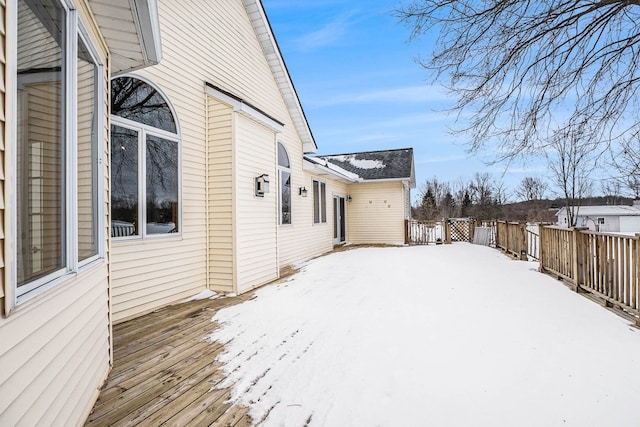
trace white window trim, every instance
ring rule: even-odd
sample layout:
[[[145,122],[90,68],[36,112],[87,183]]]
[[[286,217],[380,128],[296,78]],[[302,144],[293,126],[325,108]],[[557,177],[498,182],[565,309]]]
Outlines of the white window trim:
[[[96,53],[95,45],[90,38],[71,3],[63,0],[57,1],[66,12],[65,41],[65,49],[63,53],[66,75],[63,83],[65,100],[64,110],[65,118],[64,145],[65,158],[64,173],[65,178],[64,195],[65,220],[64,239],[65,266],[45,276],[18,287],[17,282],[17,235],[13,234],[9,242],[11,254],[7,267],[12,289],[5,296],[8,300],[6,313],[11,309],[69,280],[77,275],[78,271],[104,259],[106,247],[105,236],[100,232],[104,228],[95,229],[97,241],[97,254],[78,263],[77,245],[77,166],[76,161],[77,131],[77,41],[80,36],[89,50],[98,70],[98,78],[95,83],[95,91],[98,98],[98,127],[97,132],[99,157],[98,162],[98,196],[96,201],[98,210],[98,226],[104,226],[104,182],[105,174],[101,148],[104,148],[104,65]],[[10,80],[16,83],[7,103],[9,109],[18,108],[17,91],[18,87],[17,70],[17,38],[12,36],[12,42],[7,47],[7,74],[11,76]],[[13,230],[17,230],[17,193],[13,192],[11,199],[13,207],[9,212],[11,216],[10,223]],[[8,110],[11,117],[9,122],[11,139],[17,142],[17,115]],[[17,7],[8,10],[8,26],[17,29]],[[17,170],[17,150],[12,150],[10,156],[13,170]],[[17,188],[17,174],[12,173],[8,181],[12,188]]]
[[[280,140],[276,144],[276,159],[278,175],[278,184],[277,188],[278,194],[278,225],[285,227],[293,226],[293,175],[291,167],[291,160],[289,153],[284,144]],[[282,193],[283,185],[282,172],[286,172],[290,174],[290,204],[289,209],[290,219],[290,223],[283,223],[283,214]],[[281,166],[278,160],[278,151],[280,144],[285,152],[289,163],[289,167]]]
[[[318,212],[319,222],[316,222],[314,217],[313,220],[313,225],[321,225],[328,224],[327,203],[327,187],[326,182],[318,179],[312,179],[312,192],[316,181],[318,184],[318,196],[319,210]],[[322,195],[321,186],[324,185],[325,189],[324,200],[322,200]],[[313,216],[315,216],[315,193],[314,191],[313,200],[314,206]],[[322,217],[323,210],[322,210],[324,206],[324,221]]]
[[[128,77],[142,81],[152,87],[165,101],[173,116],[176,128],[176,133],[174,133],[115,115],[110,115],[110,124],[138,132],[138,201],[138,217],[144,220],[144,226],[140,225],[140,233],[134,236],[110,237],[113,242],[120,242],[159,239],[182,238],[183,217],[182,164],[182,136],[177,114],[170,100],[163,91],[150,80],[135,74],[128,73],[114,77],[114,79]],[[147,234],[146,205],[146,138],[148,134],[172,141],[177,143],[178,149],[178,178],[178,232],[162,234]]]
[[[96,161],[97,185],[96,191],[97,195],[95,202],[98,209],[96,228],[96,254],[88,258],[78,262],[78,269],[81,270],[97,261],[104,259],[106,251],[106,240],[105,235],[106,213],[102,208],[106,206],[105,167],[104,151],[105,149],[105,134],[104,130],[105,122],[105,113],[104,109],[105,101],[105,89],[104,79],[105,69],[94,46],[85,28],[79,22],[78,29],[78,35],[83,41],[89,52],[96,67],[95,93],[96,97],[95,102],[99,111],[95,114],[96,120],[96,143],[97,157]],[[74,129],[75,134],[74,143],[75,147],[74,152],[77,153],[77,125]],[[78,220],[77,206],[76,202],[74,214],[74,218],[76,225]],[[75,175],[75,183],[74,194],[77,190],[77,170]],[[77,93],[73,98],[77,108]],[[78,167],[74,158],[73,166]],[[77,235],[75,241],[77,245]]]

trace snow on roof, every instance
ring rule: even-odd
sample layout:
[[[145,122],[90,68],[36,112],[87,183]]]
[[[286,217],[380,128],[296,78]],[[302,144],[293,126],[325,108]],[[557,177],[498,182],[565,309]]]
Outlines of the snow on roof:
[[[327,172],[331,172],[335,175],[340,175],[340,177],[348,181],[353,182],[363,181],[358,175],[348,171],[340,167],[330,163],[325,160],[325,159],[317,157],[311,157],[305,156],[304,159],[309,162],[313,163],[315,166],[320,167],[326,169]]]
[[[407,179],[413,182],[415,179],[413,157],[413,148],[401,149],[367,152],[343,154],[327,155],[317,157],[324,160],[329,164],[336,166],[351,173],[356,175],[364,181],[373,180]]]
[[[603,206],[587,206],[573,207],[573,211],[577,213],[578,216],[640,216],[640,206],[616,205],[613,206],[609,205]],[[558,211],[557,216],[563,214],[567,209],[563,207]]]
[[[361,169],[379,169],[387,167],[381,160],[363,159],[358,159],[355,154],[351,154],[347,155],[331,156],[332,160],[343,163],[348,163],[356,168]]]

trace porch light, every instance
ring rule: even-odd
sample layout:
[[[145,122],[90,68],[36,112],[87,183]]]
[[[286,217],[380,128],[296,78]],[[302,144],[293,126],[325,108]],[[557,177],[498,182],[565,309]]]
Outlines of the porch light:
[[[269,175],[265,174],[263,174],[255,178],[255,196],[260,197],[264,197],[264,193],[269,193]]]
[[[299,190],[299,195],[303,197],[307,197],[307,193],[308,193],[307,189],[304,187],[300,187]]]
[[[347,199],[346,197],[347,202],[351,202],[352,201],[352,197],[349,195],[347,195]]]

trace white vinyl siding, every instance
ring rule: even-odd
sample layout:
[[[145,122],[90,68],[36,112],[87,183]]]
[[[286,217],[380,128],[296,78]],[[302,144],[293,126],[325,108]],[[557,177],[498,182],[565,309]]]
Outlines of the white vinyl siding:
[[[348,193],[346,183],[331,179],[326,176],[318,177],[301,170],[302,166],[299,162],[297,166],[291,166],[296,174],[296,167],[300,167],[298,174],[303,175],[299,181],[294,181],[293,207],[295,215],[292,227],[281,227],[278,235],[279,263],[280,269],[301,261],[315,257],[333,250],[333,224],[334,216],[332,206],[332,198],[334,194],[345,198]],[[298,195],[297,188],[303,185],[312,192],[313,180],[321,181],[326,184],[327,218],[325,223],[313,224],[313,217],[314,202],[311,196],[304,198]],[[291,154],[292,164],[297,159]],[[347,238],[350,233],[347,227]]]
[[[377,243],[399,245],[404,244],[404,192],[402,182],[391,182],[353,184],[349,186],[349,194],[353,200],[347,204],[347,235],[349,243],[360,244]]]
[[[208,183],[209,195],[209,245],[208,249],[210,266],[209,275],[210,288],[215,291],[228,293],[235,292],[234,281],[234,221],[233,190],[234,186],[233,171],[234,160],[232,139],[233,135],[233,116],[232,108],[219,102],[212,97],[208,97],[208,103],[209,117],[208,121],[209,129],[208,139],[209,145],[208,155],[209,169]]]
[[[30,301],[18,309],[7,319],[0,322],[0,396],[0,425],[73,425],[82,422],[96,399],[99,386],[106,377],[109,367],[109,341],[108,308],[105,267],[79,276],[75,283],[62,286],[48,292],[46,298]]]
[[[212,174],[213,163],[207,167],[207,151],[211,160],[213,146],[207,147],[207,114],[205,82],[209,82],[245,100],[284,124],[284,133],[277,135],[286,145],[292,163],[293,193],[292,219],[296,225],[297,188],[302,185],[302,157],[302,144],[241,0],[214,0],[206,4],[193,0],[178,2],[159,0],[163,58],[159,65],[134,73],[154,82],[172,103],[180,124],[182,140],[182,237],[168,238],[160,242],[112,241],[112,275],[113,315],[116,322],[139,315],[197,293],[208,287],[225,291],[234,285],[229,280],[229,269],[233,262],[228,246],[219,253],[215,246],[231,243],[233,230],[223,231],[224,222],[231,219],[227,210],[216,224],[214,201],[207,197],[228,197],[213,192],[221,191]],[[243,290],[277,276],[276,240],[272,240],[269,249],[260,255],[249,253],[251,247],[239,240],[235,243],[237,260],[246,255],[269,261],[268,273],[253,273],[238,264],[236,279]],[[225,191],[239,193],[240,185],[251,185],[251,202],[248,207],[237,201],[236,212],[235,239],[241,239],[240,233],[248,233],[254,225],[250,220],[253,198],[253,171],[242,169],[249,166],[239,156],[235,161],[237,185]],[[271,152],[270,171],[259,169],[271,177],[271,191],[258,207],[274,204],[259,229],[275,236],[277,231],[275,139],[272,132],[270,147]],[[247,142],[255,145],[244,147],[246,159],[260,158],[264,143]],[[240,137],[230,130],[235,151]],[[209,248],[208,243],[224,234],[224,238]],[[228,199],[215,209],[222,210],[229,208]],[[208,172],[210,196],[205,183]],[[216,160],[222,162],[228,151]],[[234,121],[240,114],[233,114]]]
[[[261,197],[256,197],[254,193],[254,178],[265,173],[271,177],[276,177],[276,136],[273,131],[243,116],[236,115],[236,188],[237,210],[236,214],[237,252],[237,280],[238,292],[243,292],[278,278],[277,249],[277,213],[278,186],[271,186],[270,192]]]
[[[70,426],[83,424],[98,395],[99,388],[108,374],[110,359],[110,339],[108,305],[108,267],[106,261],[98,261],[85,266],[63,282],[18,305],[9,315],[0,317],[0,426],[61,425]],[[3,49],[15,43],[15,2],[9,2],[5,9],[5,2],[0,0],[0,37],[4,37],[5,19],[7,23],[7,41],[0,44],[0,63],[4,65],[4,58],[14,54]],[[5,115],[8,124],[15,119],[15,99],[11,92],[15,90],[16,81],[5,73],[4,67],[0,65],[2,86],[0,98],[0,122],[4,125]],[[8,130],[3,127],[1,133],[0,146],[9,152],[15,149],[15,140],[6,137]],[[16,237],[13,233],[0,234],[7,239],[0,254],[6,256]],[[106,246],[107,236],[105,208],[99,210],[104,216],[98,238]],[[13,183],[14,167],[2,168],[5,162],[0,162],[1,176]],[[80,23],[93,22],[84,12],[88,9],[77,2]],[[106,181],[108,174],[108,164],[103,162],[99,175]],[[98,34],[89,33],[93,46],[101,46]],[[101,86],[106,92],[108,77],[105,71],[99,79],[105,84]],[[108,123],[105,104],[100,123]],[[100,185],[103,201],[106,197],[106,185]],[[101,62],[106,63],[106,52],[99,51]],[[0,196],[1,206],[4,206],[5,191]],[[13,282],[4,280],[5,285],[14,286]],[[106,103],[107,93],[99,97]],[[108,147],[107,141],[103,140],[101,146]],[[101,132],[101,137],[106,138],[107,132]]]

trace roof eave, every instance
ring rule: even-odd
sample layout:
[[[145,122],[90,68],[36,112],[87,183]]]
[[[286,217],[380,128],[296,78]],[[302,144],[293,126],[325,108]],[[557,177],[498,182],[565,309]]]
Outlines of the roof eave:
[[[162,60],[162,53],[161,36],[157,0],[129,0],[131,5],[132,9],[136,11],[134,15],[137,19],[137,25],[140,31],[139,36],[142,46],[142,50],[145,60],[145,65],[156,65]]]
[[[329,175],[338,180],[349,184],[361,182],[361,179],[356,179],[331,168],[324,164],[319,163],[316,159],[305,156],[304,158],[303,169],[309,172],[313,172],[319,175]]]
[[[162,47],[157,0],[88,0],[96,21],[111,54],[111,75],[117,75],[158,64],[162,58]]]
[[[273,75],[284,101],[291,116],[298,134],[301,138],[304,154],[312,154],[317,152],[317,146],[296,90],[286,65],[269,21],[262,4],[260,0],[243,0],[246,9],[249,17]]]

